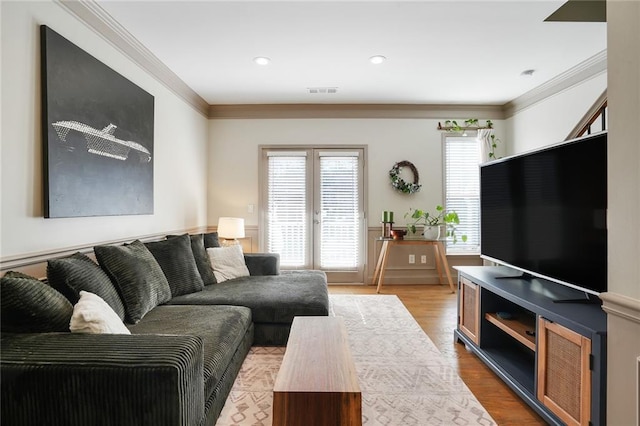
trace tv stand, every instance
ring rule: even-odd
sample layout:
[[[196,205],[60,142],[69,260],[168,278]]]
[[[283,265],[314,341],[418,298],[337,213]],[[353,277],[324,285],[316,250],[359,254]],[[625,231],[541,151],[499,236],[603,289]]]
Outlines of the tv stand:
[[[505,278],[505,267],[463,266],[458,268],[458,324],[454,333],[456,341],[462,342],[502,379],[548,423],[554,425],[581,424],[606,425],[606,315],[600,306],[587,302],[584,292],[549,281],[534,277]]]

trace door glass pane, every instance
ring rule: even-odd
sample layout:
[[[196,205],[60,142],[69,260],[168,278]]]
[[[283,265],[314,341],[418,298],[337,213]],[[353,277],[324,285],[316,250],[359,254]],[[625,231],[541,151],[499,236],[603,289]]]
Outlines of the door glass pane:
[[[307,267],[308,254],[306,249],[308,240],[307,218],[306,167],[306,157],[302,155],[280,155],[268,157],[267,224],[267,252],[280,253],[280,264],[284,267]]]
[[[320,268],[325,269],[356,270],[359,263],[360,219],[358,158],[357,154],[340,156],[320,153],[320,198]]]

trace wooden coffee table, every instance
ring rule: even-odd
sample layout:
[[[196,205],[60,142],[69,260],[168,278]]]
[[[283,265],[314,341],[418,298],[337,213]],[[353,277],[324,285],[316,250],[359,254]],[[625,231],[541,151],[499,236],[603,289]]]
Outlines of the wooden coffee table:
[[[295,317],[292,326],[284,358],[277,376],[273,393],[273,426],[362,426],[361,394],[343,320],[338,317]]]

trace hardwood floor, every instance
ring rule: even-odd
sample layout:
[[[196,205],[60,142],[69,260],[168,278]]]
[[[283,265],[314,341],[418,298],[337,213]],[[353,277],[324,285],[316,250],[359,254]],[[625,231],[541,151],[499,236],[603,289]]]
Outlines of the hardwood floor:
[[[456,326],[457,319],[456,294],[452,294],[448,287],[439,285],[384,285],[380,294],[396,294],[415,319],[445,357],[450,360],[452,365],[471,391],[499,425],[546,425],[545,421],[540,417],[482,362],[473,354],[465,349],[465,345],[454,342],[453,331]],[[376,294],[374,285],[329,285],[330,294]]]

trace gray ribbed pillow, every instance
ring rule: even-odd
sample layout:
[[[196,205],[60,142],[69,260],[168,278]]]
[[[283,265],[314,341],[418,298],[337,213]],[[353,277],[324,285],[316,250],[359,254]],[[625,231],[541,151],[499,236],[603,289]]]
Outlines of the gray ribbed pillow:
[[[218,232],[210,232],[212,233],[207,233],[203,235],[205,248],[220,247]]]
[[[203,234],[194,234],[190,236],[191,248],[196,264],[199,273],[205,286],[217,283],[210,261],[210,259],[206,251],[204,244],[204,238]],[[167,239],[179,237],[176,235],[167,235]]]
[[[172,297],[195,292],[202,290],[204,285],[201,277],[192,251],[191,242],[188,234],[179,236],[161,241],[145,243],[145,245],[155,258],[165,275],[171,289]]]
[[[100,265],[104,269],[118,289],[124,303],[127,322],[136,324],[148,312],[156,306],[171,300],[171,290],[162,269],[151,253],[142,242],[136,240],[130,244],[122,246],[94,246],[94,252]]]
[[[73,306],[64,296],[52,287],[33,277],[14,271],[9,271],[0,279],[0,298],[1,328],[3,332],[28,333],[51,332],[60,332],[69,331],[69,324],[73,311]]]
[[[80,291],[86,291],[98,295],[111,307],[121,320],[125,318],[125,309],[122,301],[114,285],[105,271],[87,256],[79,252],[64,258],[49,260],[47,264],[47,276],[49,284],[65,296],[74,306],[78,301],[80,297]]]

